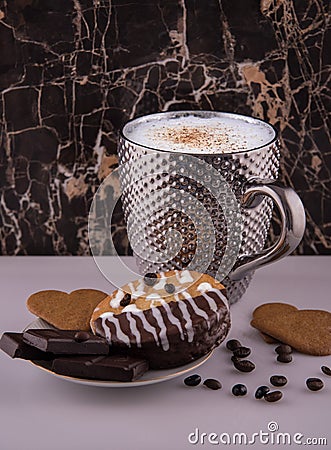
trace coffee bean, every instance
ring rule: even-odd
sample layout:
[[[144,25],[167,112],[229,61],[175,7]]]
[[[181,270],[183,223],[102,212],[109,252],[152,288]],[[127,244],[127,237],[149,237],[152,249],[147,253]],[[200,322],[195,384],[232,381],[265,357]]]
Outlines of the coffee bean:
[[[239,347],[233,351],[233,355],[238,358],[244,358],[248,357],[251,353],[251,349],[250,348],[241,346],[242,347]]]
[[[274,375],[270,377],[270,383],[273,385],[278,387],[286,385],[288,380],[287,379],[285,376],[281,375]]]
[[[277,361],[279,362],[286,363],[290,363],[292,360],[292,355],[289,353],[280,353],[277,357]]]
[[[120,304],[123,308],[124,307],[130,304],[131,300],[131,295],[128,293],[126,293],[123,298],[120,302]]]
[[[284,394],[280,391],[272,391],[265,394],[264,399],[268,402],[275,402],[281,399],[283,395]]]
[[[226,348],[230,350],[231,351],[233,351],[239,347],[241,347],[241,345],[240,341],[239,341],[235,339],[230,339],[232,340],[227,341],[226,346]]]
[[[264,397],[270,390],[271,389],[267,386],[263,385],[263,386],[258,387],[255,393],[255,397],[256,399],[260,399]]]
[[[194,374],[190,376],[189,376],[184,379],[184,384],[188,386],[196,386],[200,384],[201,380],[201,376],[197,375],[199,374]]]
[[[237,384],[232,387],[232,394],[236,396],[245,396],[247,393],[247,387],[243,384]]]
[[[325,374],[329,376],[331,376],[331,369],[329,367],[325,366],[321,366],[321,371]]]
[[[157,280],[157,275],[154,273],[146,273],[144,277],[144,283],[148,286],[154,286],[156,284]]]
[[[83,342],[89,339],[90,338],[90,334],[88,332],[84,331],[78,331],[74,336],[74,340],[77,342]]]
[[[306,384],[309,390],[310,389],[312,391],[317,391],[321,390],[324,386],[324,384],[322,380],[318,378],[309,378],[306,380]]]
[[[221,389],[222,387],[221,383],[218,380],[214,379],[206,379],[203,384],[210,389],[215,390]]]
[[[174,285],[170,283],[166,283],[168,284],[165,284],[164,288],[167,293],[171,294],[175,292],[175,290],[176,290]]]
[[[275,348],[275,352],[279,354],[288,354],[292,353],[292,347],[288,345],[284,344],[280,345]]]
[[[236,369],[242,372],[250,372],[254,370],[255,368],[255,364],[252,362],[248,360],[236,360],[238,361],[233,361],[233,363]]]

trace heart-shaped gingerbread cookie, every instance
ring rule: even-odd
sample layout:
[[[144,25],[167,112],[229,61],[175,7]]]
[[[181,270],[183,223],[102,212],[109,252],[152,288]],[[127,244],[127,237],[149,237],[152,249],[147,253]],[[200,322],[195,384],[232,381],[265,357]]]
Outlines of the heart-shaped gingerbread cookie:
[[[35,293],[30,296],[27,301],[27,307],[30,312],[50,323],[57,328],[64,330],[90,330],[90,321],[92,313],[95,308],[108,294],[98,290],[92,289],[81,289],[68,293],[56,290],[46,290]]]
[[[299,351],[307,354],[323,356],[331,354],[331,312],[320,310],[300,310],[291,305],[280,303],[269,303],[259,306],[253,313],[253,317],[251,324],[253,327],[277,340],[287,344]]]

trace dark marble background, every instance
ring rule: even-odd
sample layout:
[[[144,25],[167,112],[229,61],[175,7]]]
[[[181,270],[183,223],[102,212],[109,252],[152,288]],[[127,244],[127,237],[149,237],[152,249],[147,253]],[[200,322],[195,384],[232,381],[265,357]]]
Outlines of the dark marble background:
[[[87,216],[91,199],[101,181],[117,165],[116,148],[117,131],[127,119],[147,113],[172,109],[212,109],[245,113],[268,120],[280,130],[283,147],[281,178],[283,182],[294,187],[301,197],[306,208],[308,223],[304,239],[297,252],[301,254],[331,253],[331,159],[330,136],[330,93],[331,35],[328,17],[329,0],[168,0],[162,1],[140,0],[0,0],[0,212],[1,254],[35,254],[88,255]],[[121,211],[119,207],[115,215],[113,233],[120,252],[124,254],[129,250]]]

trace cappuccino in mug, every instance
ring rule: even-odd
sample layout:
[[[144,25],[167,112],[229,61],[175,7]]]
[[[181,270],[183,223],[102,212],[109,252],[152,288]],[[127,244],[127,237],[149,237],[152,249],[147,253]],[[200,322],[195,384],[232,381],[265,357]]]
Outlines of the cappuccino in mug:
[[[280,159],[280,151],[276,131],[273,126],[259,119],[237,114],[214,111],[170,111],[136,118],[126,124],[122,130],[119,143],[120,181],[123,194],[122,203],[130,241],[141,273],[163,271],[188,268],[215,276],[226,286],[230,303],[235,302],[243,295],[256,269],[279,259],[290,253],[299,243],[304,232],[305,218],[303,206],[297,194],[290,188],[283,186],[277,181]],[[273,203],[280,213],[282,231],[274,245],[264,248],[272,216]],[[179,233],[182,242],[176,242]],[[169,255],[165,250],[169,248]]]
[[[275,138],[275,130],[266,123],[258,120],[251,121],[249,117],[222,113],[218,113],[217,117],[211,113],[202,115],[193,111],[182,115],[175,115],[166,117],[162,114],[158,114],[128,123],[124,128],[123,132],[126,138],[141,146],[171,152],[198,153],[231,153],[265,146]]]

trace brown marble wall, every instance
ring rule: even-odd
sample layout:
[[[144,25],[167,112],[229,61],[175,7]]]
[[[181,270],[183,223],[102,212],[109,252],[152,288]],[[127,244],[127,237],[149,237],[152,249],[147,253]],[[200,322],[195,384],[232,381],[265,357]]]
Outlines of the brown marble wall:
[[[116,165],[116,134],[121,125],[130,118],[148,113],[173,109],[213,109],[250,114],[268,120],[280,130],[283,147],[281,180],[297,189],[306,207],[308,226],[298,253],[331,253],[331,188],[330,95],[331,34],[328,18],[329,0],[143,0],[55,0],[0,0],[0,212],[1,254],[88,254],[87,215],[91,199],[101,181]],[[120,252],[124,254],[129,251],[120,206],[116,212],[113,233]]]

